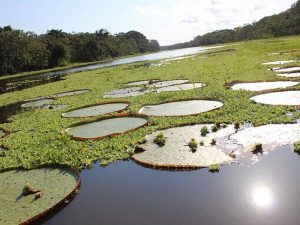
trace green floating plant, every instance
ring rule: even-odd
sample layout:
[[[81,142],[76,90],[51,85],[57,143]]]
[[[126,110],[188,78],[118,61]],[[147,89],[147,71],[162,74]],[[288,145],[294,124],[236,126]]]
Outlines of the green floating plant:
[[[213,164],[209,166],[209,172],[210,172],[214,173],[219,172],[220,168],[219,164]]]
[[[198,144],[198,143],[193,137],[188,144],[188,145],[192,152],[196,152]]]
[[[204,137],[209,133],[207,126],[203,126],[200,130],[201,136]]]
[[[163,134],[164,133],[160,133],[154,138],[153,142],[156,144],[161,147],[165,145],[166,139]]]

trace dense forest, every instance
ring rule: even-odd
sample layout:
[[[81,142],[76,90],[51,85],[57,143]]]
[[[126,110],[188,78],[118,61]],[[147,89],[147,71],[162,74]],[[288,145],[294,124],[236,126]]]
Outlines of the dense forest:
[[[129,55],[137,53],[154,52],[159,50],[159,43],[155,40],[149,40],[142,34],[136,31],[130,31],[126,33],[120,33],[113,35],[104,29],[99,30],[94,33],[67,33],[60,30],[49,30],[46,34],[38,35],[32,32],[25,32],[21,30],[14,30],[10,26],[0,27],[0,75],[12,74],[26,71],[30,71],[66,65],[70,63],[96,61],[120,56]]]
[[[165,46],[161,47],[161,50],[167,50],[181,48],[200,46],[212,44],[218,44],[248,40],[266,38],[278,37],[292,35],[300,35],[300,0],[298,0],[291,8],[286,11],[276,15],[265,17],[259,21],[252,24],[248,24],[234,29],[229,29],[216,31],[199,36],[195,37],[192,41],[173,45],[169,46]]]

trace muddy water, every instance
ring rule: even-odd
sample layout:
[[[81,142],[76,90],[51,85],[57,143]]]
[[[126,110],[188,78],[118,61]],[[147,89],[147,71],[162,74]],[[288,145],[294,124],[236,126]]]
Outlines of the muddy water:
[[[283,147],[264,156],[263,155],[260,161],[252,165],[250,160],[244,160],[247,166],[243,166],[235,164],[230,166],[222,166],[220,173],[210,174],[207,169],[202,169],[193,171],[179,172],[160,171],[142,167],[130,161],[121,161],[104,168],[96,164],[92,170],[85,170],[81,173],[82,185],[78,196],[65,208],[53,216],[47,218],[44,224],[49,225],[62,225],[66,224],[79,225],[154,225],[197,225],[201,224],[212,225],[252,225],[256,224],[263,225],[292,225],[299,224],[300,218],[299,210],[300,204],[298,197],[300,193],[300,177],[298,173],[300,169],[300,156],[292,152],[291,147]]]

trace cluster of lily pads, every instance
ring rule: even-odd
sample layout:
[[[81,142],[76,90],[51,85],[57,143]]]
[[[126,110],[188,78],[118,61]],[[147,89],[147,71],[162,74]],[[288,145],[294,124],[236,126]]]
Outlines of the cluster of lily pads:
[[[292,144],[296,141],[300,141],[300,130],[298,124],[276,124],[253,127],[243,127],[239,124],[211,123],[208,116],[207,123],[177,127],[156,131],[146,136],[144,140],[128,149],[134,160],[145,165],[156,167],[179,168],[194,168],[209,167],[210,172],[218,172],[221,164],[233,161],[240,155],[250,151],[257,154],[272,149],[276,146]],[[147,125],[162,116],[178,116],[181,120],[184,116],[204,113],[218,108],[217,112],[222,111],[223,102],[217,99],[210,98],[202,99],[186,99],[175,102],[161,102],[155,105],[151,104],[143,105],[136,114],[126,113],[131,103],[124,101],[111,101],[92,105],[88,105],[70,110],[62,114],[64,121],[72,121],[77,119],[81,121],[66,128],[65,132],[77,140],[97,140],[105,137],[119,135]],[[8,201],[4,203],[6,210],[16,206],[19,214],[13,221],[9,221],[13,216],[7,210],[3,214],[8,215],[0,219],[0,223],[13,224],[27,221],[54,207],[52,200],[59,204],[68,202],[69,194],[77,192],[79,177],[69,167],[62,169],[55,167],[50,169],[24,170],[14,170],[0,173],[0,180],[4,187],[0,192],[12,199],[20,198],[13,204]],[[126,88],[107,92],[104,97],[109,98],[116,98],[137,96],[150,93],[158,93],[166,91],[179,91],[205,87],[204,83],[189,83],[189,80],[180,80],[162,81],[156,79],[152,80],[137,81],[123,84]],[[272,97],[274,105],[299,105],[299,91],[286,91],[284,92],[275,92],[254,96],[250,99],[267,105]],[[280,88],[286,88],[300,85],[298,81],[279,81],[277,82],[256,82],[239,84],[235,83],[229,87],[235,90],[262,91]],[[39,98],[24,103],[22,107],[52,108],[54,99],[75,94],[68,92]],[[0,138],[6,136],[6,132],[0,130]],[[295,151],[300,151],[299,143],[295,143]],[[23,179],[11,175],[20,175]],[[84,93],[85,91],[75,93],[77,94]],[[169,122],[174,118],[170,117]],[[151,121],[149,117],[154,117]],[[30,203],[30,207],[26,207]]]
[[[199,88],[206,86],[206,84],[202,83],[189,83],[189,80],[183,79],[173,80],[161,81],[157,79],[156,79],[151,80],[136,81],[132,82],[123,84],[128,87],[127,88],[119,89],[107,92],[104,94],[104,98],[120,98],[138,96],[151,93],[157,93],[175,91],[189,90]]]

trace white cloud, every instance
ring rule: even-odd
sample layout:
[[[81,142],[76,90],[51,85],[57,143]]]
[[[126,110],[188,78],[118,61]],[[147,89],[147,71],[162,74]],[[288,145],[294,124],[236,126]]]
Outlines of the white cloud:
[[[272,2],[257,0],[173,0],[165,0],[164,3],[169,2],[163,7],[153,3],[150,5],[140,5],[134,7],[136,13],[147,18],[148,25],[143,24],[143,28],[148,29],[144,31],[147,35],[157,39],[162,45],[188,41],[194,38],[195,36],[216,30],[232,28],[256,21],[262,18],[262,17],[272,15],[283,11],[290,7],[296,0],[272,0]],[[159,21],[156,17],[159,17]]]

